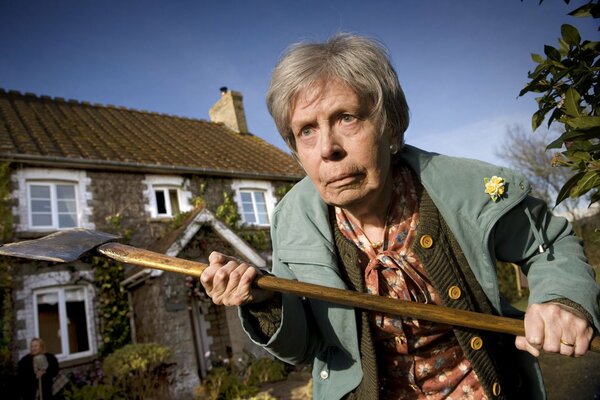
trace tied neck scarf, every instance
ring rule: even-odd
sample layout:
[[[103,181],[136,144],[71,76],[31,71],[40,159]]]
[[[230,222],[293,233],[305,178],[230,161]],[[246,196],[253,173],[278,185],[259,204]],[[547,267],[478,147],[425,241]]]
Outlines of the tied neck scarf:
[[[394,186],[387,214],[383,243],[372,243],[360,228],[349,220],[343,209],[335,207],[337,223],[344,236],[356,244],[359,249],[365,253],[369,260],[364,272],[366,288],[369,293],[409,301],[424,303],[432,302],[427,289],[426,279],[418,269],[414,267],[417,261],[411,250],[419,219],[417,194],[410,171],[405,167],[394,169],[393,176],[393,182]]]

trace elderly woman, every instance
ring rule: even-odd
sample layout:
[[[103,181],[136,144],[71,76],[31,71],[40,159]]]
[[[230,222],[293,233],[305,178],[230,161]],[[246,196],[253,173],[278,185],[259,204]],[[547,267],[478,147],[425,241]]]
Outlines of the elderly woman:
[[[59,365],[56,357],[52,354],[46,352],[45,343],[41,338],[33,338],[30,343],[30,353],[19,360],[17,374],[18,382],[19,398],[23,400],[38,400],[36,399],[50,400],[54,398],[52,391],[53,380],[59,371]]]
[[[531,293],[525,321],[526,336],[516,338],[393,315],[351,309],[326,302],[261,291],[250,286],[260,271],[234,258],[213,252],[201,281],[215,303],[239,307],[243,325],[251,339],[287,363],[312,362],[314,399],[437,399],[446,398],[503,399],[516,398],[539,399],[546,397],[535,358],[542,350],[572,356],[585,354],[593,334],[593,326],[600,327],[596,300],[599,290],[590,266],[586,264],[580,243],[566,221],[551,216],[542,202],[529,196],[530,188],[520,174],[477,161],[446,157],[403,145],[403,136],[408,124],[408,107],[394,70],[384,48],[372,40],[359,36],[339,35],[322,44],[302,44],[292,47],[275,68],[266,102],[280,132],[308,175],[279,202],[272,219],[273,273],[281,277],[411,301],[441,305],[490,314],[511,313],[500,299],[495,266],[496,259],[518,263],[528,275]]]

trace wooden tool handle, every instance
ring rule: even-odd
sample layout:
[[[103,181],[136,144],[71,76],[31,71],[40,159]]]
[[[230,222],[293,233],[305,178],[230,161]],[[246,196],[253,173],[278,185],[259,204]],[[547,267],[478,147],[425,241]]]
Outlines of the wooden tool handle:
[[[331,302],[337,304],[396,315],[417,318],[439,323],[521,336],[525,334],[523,321],[516,319],[479,313],[430,304],[417,303],[341,289],[333,288],[266,275],[258,278],[254,281],[255,286],[261,289],[287,293]],[[108,243],[98,247],[97,251],[106,256],[119,261],[144,267],[179,273],[199,277],[206,268],[206,264],[169,256],[117,243]],[[600,337],[594,337],[590,344],[590,350],[600,353]]]

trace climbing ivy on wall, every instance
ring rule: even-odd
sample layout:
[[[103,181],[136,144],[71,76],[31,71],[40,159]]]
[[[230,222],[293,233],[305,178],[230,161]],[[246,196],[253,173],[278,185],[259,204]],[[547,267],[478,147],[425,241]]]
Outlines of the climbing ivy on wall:
[[[94,272],[94,280],[97,290],[97,302],[101,340],[100,354],[104,356],[109,354],[129,343],[130,339],[129,306],[126,293],[120,284],[124,278],[124,268],[122,264],[113,260],[103,257],[93,256],[91,262]]]
[[[270,246],[269,234],[267,230],[261,228],[257,228],[242,226],[238,223],[240,219],[237,206],[231,194],[227,192],[223,192],[223,203],[217,207],[215,215],[235,232],[239,236],[251,246],[258,251],[268,251]]]
[[[124,346],[130,342],[131,336],[131,330],[129,316],[129,305],[126,292],[121,285],[125,272],[123,264],[108,258],[96,256],[92,256],[88,261],[94,272],[94,283],[97,289],[97,307],[101,340],[101,345],[99,351],[101,356],[105,356]],[[103,229],[123,237],[123,241],[127,242],[131,237],[132,233],[130,229],[123,229],[121,225],[122,215],[118,214],[106,217],[107,226]]]
[[[231,228],[234,229],[238,227],[239,220],[239,216],[237,206],[234,200],[232,195],[228,192],[223,192],[223,203],[218,206],[215,214],[217,218],[218,218]]]
[[[13,375],[14,369],[9,345],[13,334],[13,328],[12,283],[10,265],[6,257],[0,257],[0,378],[0,391],[5,394],[7,389],[10,385],[10,379]],[[4,243],[11,240],[13,231],[12,208],[10,197],[10,163],[0,163],[0,243]]]

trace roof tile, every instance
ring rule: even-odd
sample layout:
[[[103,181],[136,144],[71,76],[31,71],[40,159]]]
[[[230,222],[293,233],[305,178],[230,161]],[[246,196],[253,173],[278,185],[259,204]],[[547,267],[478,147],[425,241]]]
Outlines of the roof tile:
[[[101,163],[107,161],[146,166],[154,165],[187,168],[225,171],[230,175],[234,173],[267,175],[284,179],[296,179],[304,175],[302,169],[290,155],[252,134],[241,134],[228,128],[224,124],[151,112],[135,110],[111,105],[106,106],[73,100],[28,94],[23,95],[17,91],[7,91],[0,89],[0,156],[23,155],[41,157],[84,160]]]

